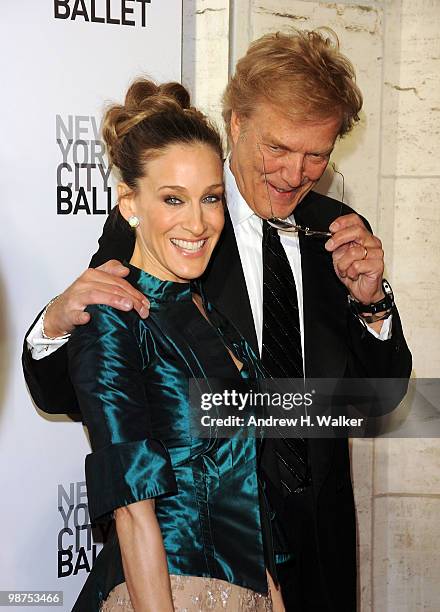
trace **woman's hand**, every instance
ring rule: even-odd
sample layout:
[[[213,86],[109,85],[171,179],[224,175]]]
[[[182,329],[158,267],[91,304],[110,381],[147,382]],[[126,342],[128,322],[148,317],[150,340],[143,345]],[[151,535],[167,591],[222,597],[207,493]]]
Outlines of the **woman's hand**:
[[[128,590],[133,607],[136,612],[173,612],[172,594],[165,550],[160,529],[155,512],[154,499],[148,499],[117,509],[115,513],[116,528],[121,550],[124,573]]]

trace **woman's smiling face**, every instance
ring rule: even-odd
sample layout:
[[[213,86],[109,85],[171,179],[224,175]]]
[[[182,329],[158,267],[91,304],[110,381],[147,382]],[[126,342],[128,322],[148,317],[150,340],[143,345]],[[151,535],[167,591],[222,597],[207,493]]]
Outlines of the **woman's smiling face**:
[[[222,161],[219,156],[209,145],[198,143],[185,145],[174,144],[146,163],[145,174],[139,181],[137,192],[127,195],[128,188],[123,184],[118,185],[121,214],[127,219],[132,215],[136,215],[140,222],[136,230],[136,246],[131,263],[160,279],[178,282],[186,282],[202,275],[206,268],[213,250],[219,239],[224,223],[223,190],[223,174]]]

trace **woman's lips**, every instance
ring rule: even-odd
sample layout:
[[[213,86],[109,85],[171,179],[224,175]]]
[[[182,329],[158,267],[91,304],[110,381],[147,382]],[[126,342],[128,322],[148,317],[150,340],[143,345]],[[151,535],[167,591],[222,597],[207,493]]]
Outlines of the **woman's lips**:
[[[172,238],[171,237],[170,242],[183,256],[193,258],[201,256],[206,250],[206,246],[208,242],[208,238],[204,238],[199,240],[191,240],[191,241],[182,239]]]

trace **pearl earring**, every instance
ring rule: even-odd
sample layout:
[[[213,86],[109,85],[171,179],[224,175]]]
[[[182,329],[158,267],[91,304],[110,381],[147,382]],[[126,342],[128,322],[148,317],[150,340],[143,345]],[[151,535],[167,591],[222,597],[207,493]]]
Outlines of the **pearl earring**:
[[[131,228],[133,228],[133,229],[139,226],[140,222],[138,217],[134,215],[133,215],[129,217],[128,222]]]

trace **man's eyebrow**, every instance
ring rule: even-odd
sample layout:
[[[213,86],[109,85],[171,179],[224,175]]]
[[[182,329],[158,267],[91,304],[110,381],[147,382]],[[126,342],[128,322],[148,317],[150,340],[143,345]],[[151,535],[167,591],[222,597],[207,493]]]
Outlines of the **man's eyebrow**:
[[[307,150],[306,155],[312,155],[321,156],[325,157],[331,155],[334,149],[334,146],[331,147],[323,150],[314,150],[308,151]],[[274,145],[281,149],[285,151],[291,152],[295,152],[295,151],[286,145],[285,145],[274,140],[273,141],[273,145]]]
[[[325,149],[324,151],[312,151],[308,154],[315,155],[324,156],[328,156],[333,152],[334,148],[334,146],[330,147],[332,148]]]
[[[264,136],[263,135],[262,140],[265,144],[271,143],[270,144],[286,150],[290,150],[289,147],[280,141],[278,141],[276,137],[272,136]]]
[[[276,146],[281,149],[287,151],[293,151],[290,147],[278,140],[275,136],[269,135],[266,136],[262,135],[262,142],[268,146]],[[334,149],[334,144],[327,149],[321,150],[308,151],[307,154],[311,155],[328,156],[332,153]]]

